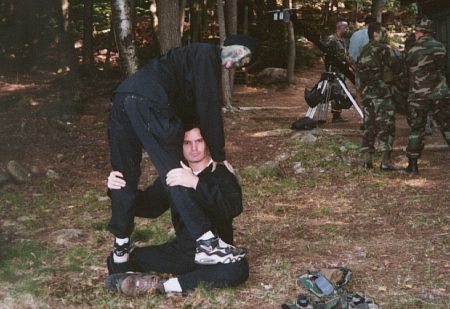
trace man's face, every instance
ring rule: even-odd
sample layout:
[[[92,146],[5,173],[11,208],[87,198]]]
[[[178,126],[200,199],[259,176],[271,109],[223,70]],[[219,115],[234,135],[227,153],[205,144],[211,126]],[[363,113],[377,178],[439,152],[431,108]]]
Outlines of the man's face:
[[[344,24],[345,25],[340,25],[336,27],[336,32],[337,36],[342,37],[348,32],[348,26]]]
[[[195,128],[185,132],[183,146],[183,154],[185,158],[189,164],[194,163],[198,163],[204,161],[209,161],[210,160],[208,148],[202,136],[199,128]]]
[[[231,45],[229,46],[224,46],[221,51],[222,64],[226,69],[237,68],[242,67],[250,62],[251,51],[247,47],[240,45]]]

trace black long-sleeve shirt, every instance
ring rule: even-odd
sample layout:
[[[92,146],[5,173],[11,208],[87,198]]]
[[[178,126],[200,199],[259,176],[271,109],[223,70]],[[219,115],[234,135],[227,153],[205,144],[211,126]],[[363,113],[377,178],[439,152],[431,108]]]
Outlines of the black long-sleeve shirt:
[[[242,212],[242,194],[240,186],[235,176],[228,171],[226,167],[222,165],[218,165],[215,171],[211,172],[212,167],[211,165],[198,174],[199,180],[196,189],[189,189],[193,197],[197,202],[199,206],[203,208],[211,222],[212,231],[226,242],[232,245],[233,241],[233,236],[232,219]],[[157,218],[170,208],[170,203],[167,193],[164,188],[160,178],[157,178],[153,184],[148,187],[145,191],[139,191],[136,202],[136,216],[140,217]],[[176,233],[177,243],[185,250],[194,250],[196,241],[192,239],[187,229],[174,208],[171,208],[172,222]]]
[[[147,99],[152,107],[168,117],[176,114],[185,125],[194,119],[199,122],[202,134],[209,147],[212,158],[217,162],[225,161],[223,122],[221,111],[220,79],[221,65],[220,52],[217,46],[203,43],[195,43],[187,46],[173,49],[163,56],[153,60],[127,79],[116,89],[114,93],[126,93],[135,94]]]

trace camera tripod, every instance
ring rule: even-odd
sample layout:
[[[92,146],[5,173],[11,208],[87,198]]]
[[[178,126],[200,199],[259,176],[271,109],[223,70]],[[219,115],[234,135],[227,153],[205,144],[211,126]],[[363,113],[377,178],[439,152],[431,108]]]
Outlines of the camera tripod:
[[[363,117],[363,113],[351,94],[342,78],[338,73],[332,71],[328,71],[323,73],[319,82],[317,85],[317,90],[321,92],[321,97],[320,101],[318,105],[314,107],[309,107],[309,108],[305,116],[313,119],[317,110],[317,116],[316,118],[317,122],[326,122],[327,118],[327,114],[330,102],[330,99],[332,99],[333,85],[335,85],[334,81],[337,81],[339,86],[344,92],[347,97],[362,119]]]

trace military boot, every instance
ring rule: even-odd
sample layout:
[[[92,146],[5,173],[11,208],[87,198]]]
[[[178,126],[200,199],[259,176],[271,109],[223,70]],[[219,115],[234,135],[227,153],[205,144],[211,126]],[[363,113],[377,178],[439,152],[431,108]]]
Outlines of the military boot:
[[[382,158],[380,166],[380,170],[384,172],[396,171],[397,169],[391,162],[391,153],[390,151],[386,151],[382,153]]]
[[[153,274],[149,274],[135,273],[127,276],[121,280],[118,287],[120,291],[124,294],[130,296],[135,296],[142,295],[148,293],[159,293],[161,294],[165,292],[163,282],[160,278]]]
[[[338,113],[333,112],[332,123],[344,123],[348,122],[348,120],[343,118],[344,117],[342,117],[340,112]]]
[[[368,152],[364,152],[364,159],[363,168],[367,170],[369,169],[373,169],[372,157],[372,153]]]
[[[408,161],[409,161],[408,165],[405,170],[408,173],[415,175],[419,174],[418,167],[418,163],[416,158],[409,158]]]

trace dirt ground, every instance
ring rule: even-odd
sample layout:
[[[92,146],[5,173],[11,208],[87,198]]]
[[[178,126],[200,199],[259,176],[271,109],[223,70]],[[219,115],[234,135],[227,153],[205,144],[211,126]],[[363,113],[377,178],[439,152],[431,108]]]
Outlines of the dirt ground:
[[[362,135],[359,115],[352,109],[342,112],[351,122],[340,124],[327,123],[310,132],[291,131],[290,124],[306,112],[307,106],[303,98],[304,88],[313,86],[321,75],[321,65],[297,73],[295,86],[236,86],[234,99],[239,111],[224,113],[228,158],[237,170],[244,191],[244,211],[235,224],[236,244],[247,248],[251,270],[249,280],[241,287],[222,290],[201,289],[186,296],[148,296],[137,299],[129,299],[106,292],[102,287],[106,272],[104,262],[111,245],[111,237],[105,228],[109,215],[109,203],[105,195],[105,181],[110,169],[106,130],[110,94],[118,80],[100,76],[95,82],[85,82],[83,94],[84,108],[80,117],[53,118],[45,108],[61,99],[48,76],[0,76],[0,169],[4,171],[9,160],[15,160],[34,173],[26,183],[5,185],[0,192],[0,303],[2,308],[53,308],[70,307],[139,308],[144,306],[159,308],[279,308],[283,302],[292,302],[301,290],[295,283],[296,277],[311,269],[344,265],[354,271],[349,289],[369,295],[385,308],[450,308],[449,280],[450,158],[448,149],[432,150],[445,143],[437,129],[425,141],[432,149],[426,149],[419,163],[420,176],[411,176],[402,172],[386,173],[362,170],[358,147]],[[138,220],[136,237],[146,243],[155,243],[170,238],[170,219],[166,216],[160,220]],[[408,128],[404,117],[400,115],[397,120],[397,134],[394,157],[396,164],[405,168],[407,161],[402,149],[406,146]],[[142,183],[147,183],[155,176],[148,161],[144,159]],[[66,238],[60,238],[58,232],[65,229],[74,229],[80,232]],[[302,142],[301,138],[311,132],[318,139],[313,143]],[[261,167],[269,161],[276,162],[275,167],[262,171]],[[57,177],[48,176],[49,168],[57,173]],[[304,167],[301,172],[294,171],[295,164]]]

